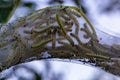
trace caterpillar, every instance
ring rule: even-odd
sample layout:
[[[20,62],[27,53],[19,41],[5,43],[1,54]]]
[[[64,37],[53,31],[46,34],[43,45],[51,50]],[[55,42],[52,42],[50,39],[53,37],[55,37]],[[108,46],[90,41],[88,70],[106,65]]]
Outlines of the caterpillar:
[[[99,40],[97,38],[96,32],[94,28],[86,16],[79,8],[72,6],[66,6],[61,5],[57,6],[52,6],[44,8],[43,8],[32,13],[25,17],[18,20],[13,23],[11,23],[12,29],[12,33],[9,34],[8,30],[9,30],[8,27],[3,31],[9,35],[7,35],[1,40],[6,40],[8,37],[15,40],[11,43],[13,43],[17,45],[15,46],[19,48],[15,50],[11,48],[7,51],[10,52],[12,52],[10,56],[13,56],[11,57],[12,58],[8,57],[7,61],[0,61],[0,63],[4,64],[9,63],[8,65],[4,66],[5,68],[9,66],[15,65],[16,63],[23,62],[27,59],[34,56],[37,56],[42,57],[38,54],[40,54],[45,51],[46,51],[53,56],[57,54],[58,55],[62,55],[63,58],[65,53],[66,54],[68,54],[65,56],[68,56],[72,54],[79,54],[81,58],[82,57],[87,56],[95,58],[101,58],[105,60],[109,58],[107,57],[101,56],[96,54],[96,49],[92,49],[98,47],[92,47],[92,45],[95,44],[99,44],[99,43],[95,41]],[[0,42],[0,50],[4,47],[8,48],[6,42],[2,41],[4,42]],[[84,24],[84,28],[83,28],[80,26],[81,22],[77,20],[79,19],[83,19],[87,22]],[[90,40],[88,42],[84,43],[82,40],[83,37],[85,39],[90,38]],[[82,37],[78,36],[80,35],[82,31],[85,32],[86,35]],[[16,62],[11,62],[14,57],[18,58],[20,59],[16,59]],[[4,34],[3,32],[2,34],[0,34],[0,37],[5,35]],[[20,55],[13,55],[13,53],[18,54]],[[93,42],[93,44],[91,42],[90,44],[91,39]],[[0,53],[0,59],[2,55]],[[63,51],[60,50],[62,47]],[[18,50],[24,50],[22,51],[18,52],[20,51]],[[87,27],[86,25],[87,23]],[[77,40],[77,44],[76,42]]]

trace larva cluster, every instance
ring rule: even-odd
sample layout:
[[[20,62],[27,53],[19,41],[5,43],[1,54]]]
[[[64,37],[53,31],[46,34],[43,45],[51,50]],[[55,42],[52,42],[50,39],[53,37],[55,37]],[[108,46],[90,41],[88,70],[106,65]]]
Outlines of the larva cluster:
[[[10,53],[8,57],[3,65],[5,67],[11,66],[25,61],[27,59],[34,56],[40,58],[41,51],[42,52],[47,51],[48,53],[52,55],[52,57],[56,57],[57,56],[58,58],[63,57],[68,57],[68,58],[72,56],[74,57],[78,55],[78,54],[82,57],[86,57],[87,55],[87,59],[89,56],[97,58],[95,57],[97,57],[101,59],[106,59],[106,57],[98,55],[95,54],[100,51],[102,50],[97,50],[95,45],[93,44],[98,44],[97,36],[95,31],[92,25],[85,15],[79,8],[72,6],[65,6],[59,5],[61,6],[56,6],[44,8],[34,12],[31,14],[21,19],[12,25],[14,31],[13,32],[10,37],[11,39],[9,40],[13,43],[11,45],[12,47],[10,51]],[[80,19],[81,17],[87,22],[85,23],[84,23],[83,27],[80,26],[81,22],[77,19]],[[0,43],[0,48],[6,47],[6,44],[9,42],[2,42],[4,43]],[[87,40],[87,42],[85,42],[82,40],[83,38]],[[80,34],[84,34],[82,32],[86,33],[81,37]]]

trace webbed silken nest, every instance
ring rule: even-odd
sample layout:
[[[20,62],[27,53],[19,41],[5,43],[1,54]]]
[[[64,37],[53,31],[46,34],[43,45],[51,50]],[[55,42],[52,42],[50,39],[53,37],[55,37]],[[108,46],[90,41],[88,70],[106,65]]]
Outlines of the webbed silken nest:
[[[94,29],[94,28],[85,15],[79,8],[71,6],[60,6],[62,5],[58,6],[49,7],[38,10],[23,18],[13,24],[12,25],[13,28],[11,37],[11,41],[15,43],[12,46],[13,54],[10,54],[10,55],[3,66],[6,67],[14,65],[20,63],[24,62],[32,57],[32,58],[36,59],[40,59],[43,58],[43,52],[47,52],[50,56],[48,57],[53,58],[78,58],[85,59],[83,58],[91,59],[91,61],[93,61],[97,58],[101,60],[110,60],[110,58],[105,56],[102,56],[99,54],[104,53],[108,53],[107,51],[103,50],[103,48],[99,44],[96,33]],[[84,20],[84,22],[81,21]]]

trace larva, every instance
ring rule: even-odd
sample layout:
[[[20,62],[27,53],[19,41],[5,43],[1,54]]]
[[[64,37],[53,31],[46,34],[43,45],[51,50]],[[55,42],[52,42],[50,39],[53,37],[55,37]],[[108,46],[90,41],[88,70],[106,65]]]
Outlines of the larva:
[[[53,40],[54,39],[47,39],[49,40],[44,40],[36,44],[34,44],[30,47],[33,48],[34,48],[42,46]]]

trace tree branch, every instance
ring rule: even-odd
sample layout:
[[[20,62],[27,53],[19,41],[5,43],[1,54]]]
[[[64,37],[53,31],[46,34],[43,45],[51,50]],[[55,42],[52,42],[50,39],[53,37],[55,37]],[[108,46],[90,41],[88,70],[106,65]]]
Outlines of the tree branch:
[[[65,6],[59,5],[61,6],[56,6],[44,8],[34,12],[31,14],[15,22],[8,25],[2,27],[0,31],[0,57],[1,71],[12,66],[28,61],[35,60],[39,60],[44,58],[48,59],[49,58],[57,58],[76,59],[88,59],[87,63],[92,64],[90,63],[95,63],[95,65],[93,66],[100,67],[106,71],[116,75],[120,75],[120,63],[119,54],[120,50],[119,45],[110,46],[99,43],[99,41],[97,37],[96,32],[94,28],[88,19],[85,15],[79,8],[71,6]],[[81,27],[80,24],[81,22],[77,20],[79,19],[83,19],[87,22]],[[45,51],[46,52],[50,55],[47,57],[43,57]]]

